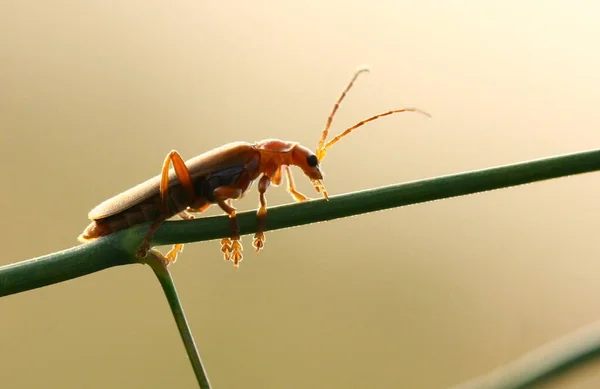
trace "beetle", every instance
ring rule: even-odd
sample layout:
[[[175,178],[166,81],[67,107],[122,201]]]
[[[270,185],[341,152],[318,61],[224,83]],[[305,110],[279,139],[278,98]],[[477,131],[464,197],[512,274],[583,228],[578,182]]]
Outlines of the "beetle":
[[[264,246],[265,240],[264,232],[267,213],[267,203],[265,194],[270,185],[279,186],[285,174],[287,181],[287,190],[296,201],[305,201],[310,199],[296,190],[290,166],[298,166],[311,181],[317,193],[328,199],[328,194],[322,182],[323,174],[320,166],[329,148],[351,132],[367,123],[382,117],[403,112],[415,112],[431,117],[428,113],[416,108],[409,107],[393,110],[373,116],[355,124],[325,144],[334,117],[341,103],[359,75],[369,69],[361,68],[356,71],[336,102],[328,118],[315,153],[297,142],[268,139],[253,143],[233,142],[214,149],[186,161],[174,149],[166,156],[160,174],[103,202],[91,210],[88,216],[91,222],[77,240],[87,242],[145,222],[152,222],[136,253],[138,258],[144,258],[148,253],[153,234],[167,219],[177,215],[184,219],[194,219],[193,213],[201,213],[215,203],[229,216],[231,237],[221,239],[221,250],[225,260],[231,260],[236,269],[243,257],[236,211],[231,202],[243,196],[258,178],[259,206],[257,213],[257,231],[254,236],[253,246],[258,253]],[[183,248],[183,244],[177,244],[165,255],[153,250],[166,265],[174,262]]]

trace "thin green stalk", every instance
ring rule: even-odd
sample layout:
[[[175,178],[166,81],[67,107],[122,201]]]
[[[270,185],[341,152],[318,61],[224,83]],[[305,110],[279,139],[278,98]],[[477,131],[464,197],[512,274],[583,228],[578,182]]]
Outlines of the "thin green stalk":
[[[274,230],[340,218],[391,208],[508,187],[544,180],[600,170],[600,149],[588,151],[446,176],[373,189],[331,197],[330,201],[318,200],[269,208],[267,230]],[[78,277],[114,266],[137,263],[133,255],[148,226],[144,224],[109,236],[88,244],[22,262],[0,267],[0,297],[29,290]],[[159,245],[205,241],[226,237],[229,233],[227,216],[217,216],[186,221],[166,222],[156,233],[153,243]],[[250,234],[256,231],[255,210],[238,214],[241,234]]]
[[[575,368],[600,357],[600,323],[595,323],[557,340],[551,342],[488,374],[456,386],[450,389],[519,389],[534,388],[545,382],[549,382],[557,376],[568,372]]]
[[[98,271],[117,266],[137,263],[130,251],[125,250],[121,241],[123,237],[109,236],[93,242],[50,254],[0,267],[0,297],[22,292],[84,276]]]
[[[172,277],[168,269],[161,260],[150,252],[150,254],[145,261],[153,270],[162,287],[175,320],[191,364],[196,376],[199,385],[201,389],[211,389],[207,374],[202,362],[182,306]]]

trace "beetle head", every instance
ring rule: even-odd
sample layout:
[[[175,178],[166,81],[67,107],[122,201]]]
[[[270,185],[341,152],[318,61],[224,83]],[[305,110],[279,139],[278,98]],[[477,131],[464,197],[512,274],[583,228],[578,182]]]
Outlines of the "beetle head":
[[[320,162],[316,154],[306,147],[298,144],[292,151],[292,160],[294,165],[298,166],[311,181],[316,191],[322,194],[328,200],[328,194],[321,180],[323,179],[323,173],[320,168]]]
[[[315,153],[303,146],[294,142],[285,142],[277,140],[267,140],[260,142],[260,147],[264,150],[268,151],[272,150],[277,152],[290,153],[286,159],[287,163],[301,168],[306,176],[310,179],[316,191],[320,193],[328,200],[328,194],[322,182],[323,176],[320,166],[329,148],[351,132],[367,123],[382,117],[397,113],[406,112],[415,112],[430,117],[429,114],[419,109],[410,107],[393,110],[373,116],[360,122],[344,131],[326,143],[328,133],[335,115],[342,101],[360,74],[369,70],[366,68],[359,68],[355,73],[350,81],[336,102],[332,111],[329,116],[323,131]]]

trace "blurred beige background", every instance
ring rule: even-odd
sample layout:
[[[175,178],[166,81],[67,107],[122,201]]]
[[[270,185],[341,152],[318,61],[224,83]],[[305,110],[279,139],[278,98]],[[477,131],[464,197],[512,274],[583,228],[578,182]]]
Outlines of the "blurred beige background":
[[[158,173],[165,154],[175,148],[188,158],[230,141],[275,137],[315,147],[330,109],[356,67],[368,63],[373,71],[359,80],[333,123],[335,133],[377,112],[413,104],[434,114],[430,122],[416,115],[398,115],[371,124],[334,147],[323,165],[328,191],[334,194],[599,147],[600,66],[598,9],[585,2],[546,1],[461,2],[369,1],[174,1],[53,1],[0,1],[0,120],[2,265],[70,247],[87,224],[87,211],[103,200]],[[548,341],[600,319],[599,248],[600,174],[590,174],[270,233],[265,251],[256,257],[250,250],[251,237],[243,237],[247,255],[238,272],[221,259],[218,241],[189,245],[172,271],[214,388],[443,388],[491,370]],[[0,299],[0,381],[3,388],[195,388],[195,380],[165,300],[149,268],[131,266]],[[597,364],[565,376],[551,387],[597,388],[600,384]],[[290,202],[284,187],[269,190],[270,205]],[[246,211],[257,205],[255,188],[237,207]],[[303,192],[315,196],[310,183],[297,172],[296,179]]]

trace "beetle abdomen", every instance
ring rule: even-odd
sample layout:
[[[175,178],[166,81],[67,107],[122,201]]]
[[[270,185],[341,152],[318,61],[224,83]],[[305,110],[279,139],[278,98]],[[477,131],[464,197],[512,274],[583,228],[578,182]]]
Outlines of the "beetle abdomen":
[[[143,223],[155,221],[162,217],[161,210],[161,202],[160,195],[158,194],[150,197],[141,202],[130,207],[116,214],[103,218],[93,220],[78,238],[79,241],[84,242],[92,240]],[[171,217],[184,210],[190,205],[190,200],[180,184],[170,188],[168,193],[167,210],[167,218]]]

